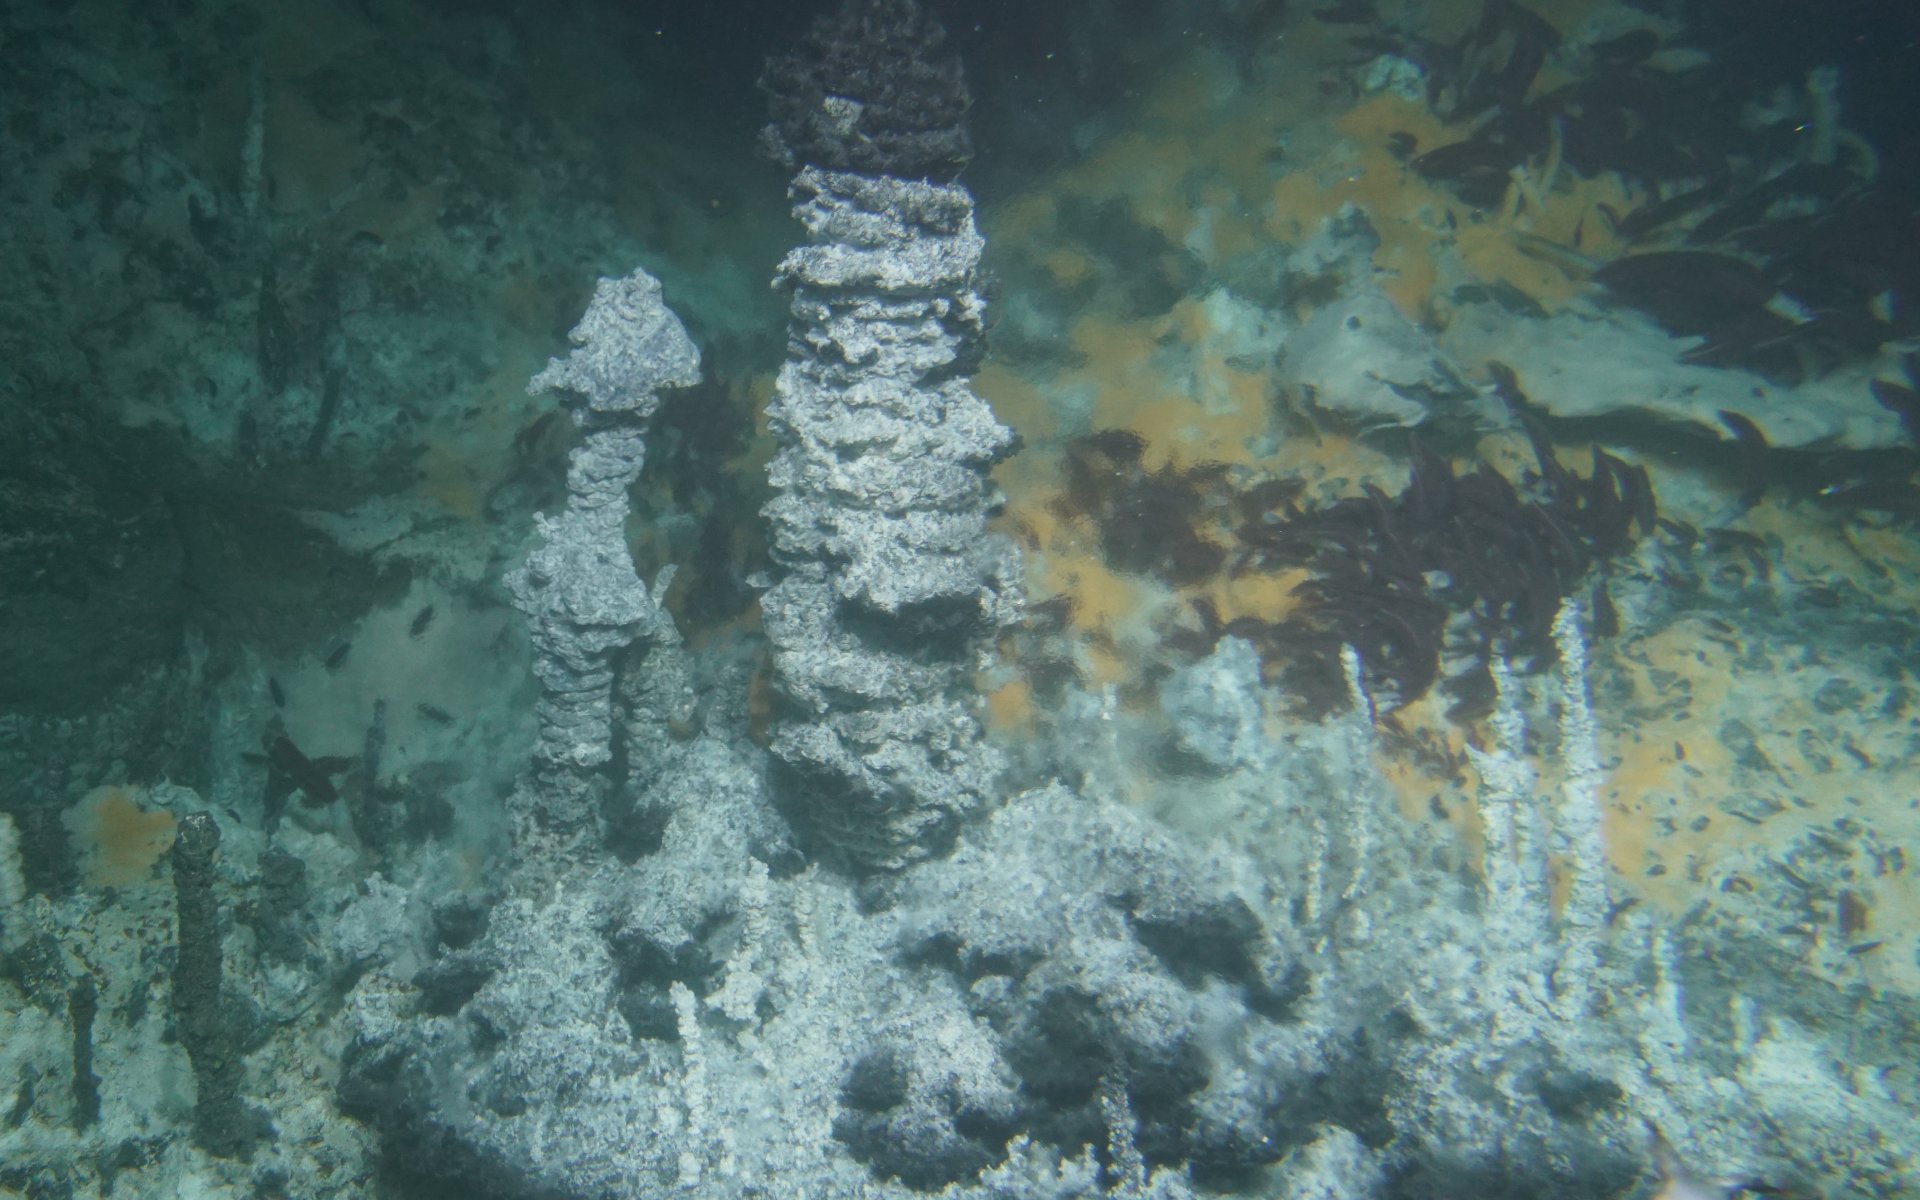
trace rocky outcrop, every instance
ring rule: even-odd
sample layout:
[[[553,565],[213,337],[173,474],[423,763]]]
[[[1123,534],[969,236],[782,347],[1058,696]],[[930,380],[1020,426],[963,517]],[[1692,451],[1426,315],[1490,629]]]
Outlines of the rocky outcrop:
[[[804,164],[792,185],[796,214],[810,237],[781,264],[780,282],[792,290],[789,353],[767,416],[779,448],[769,470],[776,497],[766,508],[774,557],[786,574],[761,602],[778,682],[793,710],[772,739],[797,827],[813,838],[812,851],[868,868],[895,868],[938,850],[991,790],[1000,765],[971,712],[968,672],[1019,607],[1017,556],[985,527],[997,499],[986,472],[1014,443],[967,382],[983,351],[983,304],[976,277],[982,242],[967,189],[946,182],[971,152],[961,119],[967,98],[956,60],[938,55],[943,31],[910,0],[855,0],[819,23],[796,55],[771,63],[761,85],[773,96],[767,143],[784,162]]]
[[[663,304],[660,283],[642,269],[622,279],[601,279],[586,314],[569,336],[577,348],[566,359],[555,359],[528,384],[531,392],[557,391],[585,436],[570,458],[567,507],[558,515],[536,517],[541,543],[506,581],[514,602],[530,622],[542,695],[537,711],[540,733],[532,777],[520,800],[522,819],[542,829],[575,835],[595,828],[605,765],[612,758],[614,656],[637,638],[650,637],[666,619],[635,572],[624,536],[629,490],[644,466],[646,427],[662,389],[689,386],[699,380],[699,354],[680,322]]]
[[[1017,557],[985,528],[996,498],[986,472],[1014,440],[969,386],[965,375],[979,355],[982,304],[973,279],[981,249],[970,196],[960,187],[808,168],[795,180],[796,212],[811,235],[782,265],[782,278],[793,290],[794,334],[768,418],[781,447],[769,470],[777,496],[766,508],[774,553],[787,575],[761,602],[780,684],[797,709],[772,742],[794,785],[798,822],[838,855],[863,866],[895,867],[936,849],[990,790],[999,766],[969,709],[968,671],[1018,606]]]

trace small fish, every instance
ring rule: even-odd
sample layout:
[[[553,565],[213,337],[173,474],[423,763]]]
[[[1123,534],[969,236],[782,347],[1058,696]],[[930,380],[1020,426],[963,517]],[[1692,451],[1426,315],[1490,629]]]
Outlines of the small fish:
[[[1843,889],[1838,896],[1836,906],[1836,923],[1842,936],[1850,938],[1869,929],[1871,922],[1871,912],[1869,906],[1852,891]]]
[[[421,609],[412,620],[409,627],[409,633],[412,638],[419,638],[430,627],[435,616],[436,610],[434,605],[429,604]]]
[[[329,673],[339,670],[344,664],[347,659],[352,646],[350,641],[342,642],[329,653],[322,664]]]
[[[1720,410],[1718,414],[1720,421],[1731,433],[1739,453],[1742,489],[1738,499],[1738,512],[1743,513],[1758,504],[1767,487],[1767,460],[1770,444],[1763,431],[1753,421],[1742,414],[1728,410]]]
[[[1590,50],[1598,60],[1609,63],[1628,64],[1640,62],[1660,48],[1660,35],[1652,29],[1642,28],[1593,45]]]
[[[1869,388],[1875,399],[1886,409],[1896,415],[1909,440],[1920,446],[1920,395],[1915,388],[1876,378],[1869,381]]]
[[[1298,499],[1305,489],[1306,481],[1296,477],[1263,480],[1250,486],[1235,497],[1235,502],[1243,517],[1250,522],[1262,522]]]
[[[331,777],[352,765],[351,760],[333,757],[309,758],[285,734],[275,734],[265,738],[264,745],[269,763],[302,792],[305,803],[312,808],[333,804],[340,797]]]
[[[439,725],[451,725],[454,720],[453,716],[445,710],[426,702],[422,702],[416,705],[416,711],[422,718]]]
[[[1313,14],[1318,21],[1334,24],[1368,24],[1374,21],[1376,15],[1369,0],[1342,0],[1342,2],[1315,10]]]
[[[533,457],[544,437],[557,421],[558,411],[547,411],[514,436],[512,449],[520,459],[529,459]]]
[[[274,676],[268,676],[267,682],[270,699],[276,708],[284,708],[286,703],[286,697],[282,686]]]
[[[1884,513],[1897,518],[1912,520],[1920,517],[1920,487],[1909,481],[1882,481],[1878,482],[1851,482],[1829,485],[1819,491],[1822,499],[1838,506]]]
[[[1701,539],[1700,530],[1685,521],[1662,517],[1657,519],[1657,527],[1675,540],[1684,551],[1692,551]]]
[[[1617,637],[1620,632],[1620,619],[1618,611],[1603,580],[1595,581],[1592,589],[1590,607],[1593,618],[1593,637]]]

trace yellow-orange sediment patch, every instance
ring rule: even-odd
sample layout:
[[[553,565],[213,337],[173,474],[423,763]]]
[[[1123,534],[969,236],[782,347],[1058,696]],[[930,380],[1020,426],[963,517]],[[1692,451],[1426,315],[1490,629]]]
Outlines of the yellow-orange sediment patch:
[[[141,793],[137,788],[110,785],[96,788],[67,811],[63,820],[74,840],[87,881],[94,886],[131,886],[151,880],[156,862],[172,848],[176,827],[174,815],[164,810],[149,811],[140,806]]]
[[[986,698],[986,710],[989,728],[999,733],[1029,728],[1034,714],[1031,685],[1023,679],[1013,679],[988,692]]]

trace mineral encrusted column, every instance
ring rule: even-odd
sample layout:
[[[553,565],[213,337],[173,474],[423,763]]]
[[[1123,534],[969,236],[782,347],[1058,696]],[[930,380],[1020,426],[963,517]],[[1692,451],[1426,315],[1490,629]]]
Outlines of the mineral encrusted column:
[[[767,414],[779,448],[769,470],[776,497],[766,508],[773,553],[785,575],[761,600],[777,680],[794,711],[772,737],[799,823],[821,851],[866,868],[895,868],[938,851],[993,788],[1000,765],[975,720],[970,675],[1019,608],[1018,555],[985,527],[997,497],[987,473],[1014,440],[967,383],[985,346],[976,270],[983,246],[966,189],[933,180],[956,172],[970,150],[960,119],[967,102],[957,63],[934,56],[942,33],[910,0],[855,0],[813,30],[799,55],[771,64],[763,84],[774,96],[770,147],[801,168],[791,187],[809,242],[783,260],[779,280],[792,292],[790,349]]]
[[[195,1080],[194,1141],[210,1153],[230,1157],[246,1155],[260,1130],[261,1119],[240,1100],[243,1066],[238,1027],[224,997],[221,915],[214,887],[220,837],[219,828],[208,814],[196,813],[180,817],[170,857],[177,904],[177,955],[172,977],[172,1006],[181,1043],[187,1051]]]
[[[585,315],[569,335],[576,348],[566,359],[555,358],[529,382],[529,392],[557,391],[585,436],[570,458],[567,507],[556,517],[536,516],[541,543],[505,581],[515,604],[529,619],[536,656],[534,669],[544,691],[537,710],[540,731],[532,778],[518,800],[523,827],[568,838],[593,838],[606,778],[601,770],[613,755],[612,688],[616,655],[637,638],[650,637],[666,619],[635,572],[624,535],[629,489],[644,467],[644,434],[662,389],[690,386],[699,381],[699,354],[681,323],[662,301],[660,283],[642,269],[622,279],[601,278]]]

